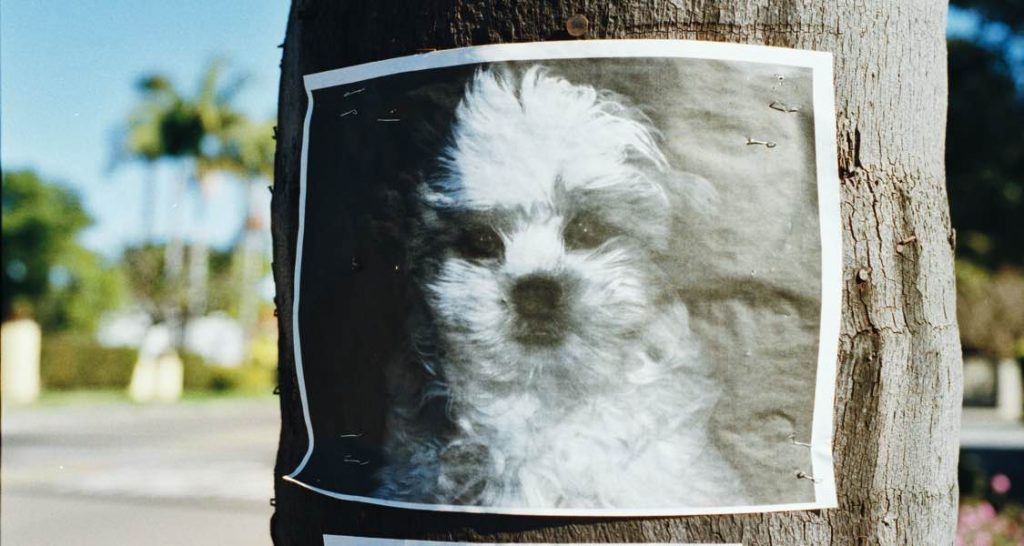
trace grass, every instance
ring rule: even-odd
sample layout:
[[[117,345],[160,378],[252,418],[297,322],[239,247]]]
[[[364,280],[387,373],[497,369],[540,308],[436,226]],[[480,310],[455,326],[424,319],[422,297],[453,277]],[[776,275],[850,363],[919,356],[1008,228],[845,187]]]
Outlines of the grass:
[[[41,407],[60,407],[74,405],[130,404],[136,404],[128,396],[126,391],[122,389],[79,389],[74,390],[55,390],[43,391],[35,405]],[[276,399],[272,392],[256,393],[249,391],[184,391],[181,403],[200,403],[225,400],[264,400]]]

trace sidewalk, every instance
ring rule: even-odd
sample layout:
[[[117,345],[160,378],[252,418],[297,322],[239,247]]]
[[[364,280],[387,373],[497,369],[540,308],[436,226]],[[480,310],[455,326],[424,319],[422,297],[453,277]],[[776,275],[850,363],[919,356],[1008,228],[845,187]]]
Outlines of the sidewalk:
[[[173,405],[142,406],[120,401],[87,402],[4,409],[2,427],[2,471],[0,477],[0,541],[5,545],[98,544],[269,544],[273,467],[279,424],[276,397],[255,399],[234,398],[188,401]]]

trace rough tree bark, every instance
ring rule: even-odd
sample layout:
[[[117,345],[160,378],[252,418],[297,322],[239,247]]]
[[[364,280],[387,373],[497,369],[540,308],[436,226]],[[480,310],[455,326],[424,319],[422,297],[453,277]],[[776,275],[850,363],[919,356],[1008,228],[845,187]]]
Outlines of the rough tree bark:
[[[946,99],[945,2],[938,0],[623,0],[618,2],[517,0],[377,0],[373,2],[294,0],[283,55],[273,209],[274,263],[280,321],[280,382],[282,425],[276,477],[276,510],[271,527],[276,545],[321,544],[323,531],[369,536],[529,542],[682,541],[763,544],[894,544],[935,545],[952,544],[958,495],[956,482],[961,360],[954,306],[953,245],[944,181],[943,156]],[[836,510],[759,515],[611,520],[494,517],[404,511],[335,501],[282,481],[279,476],[292,470],[305,452],[306,440],[292,353],[291,315],[302,123],[306,107],[302,74],[437,49],[492,43],[570,39],[565,21],[575,13],[588,17],[591,27],[585,38],[677,38],[736,42],[829,51],[834,54],[844,241],[844,301],[837,394],[834,449],[840,507]]]

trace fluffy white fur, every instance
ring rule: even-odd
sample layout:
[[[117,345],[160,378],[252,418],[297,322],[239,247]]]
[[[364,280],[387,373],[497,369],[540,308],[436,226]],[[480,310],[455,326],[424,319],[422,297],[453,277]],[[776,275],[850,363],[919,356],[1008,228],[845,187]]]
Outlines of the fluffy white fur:
[[[720,393],[688,323],[688,314],[662,267],[676,216],[709,199],[709,187],[698,178],[673,171],[658,145],[658,135],[645,115],[621,96],[571,83],[536,66],[522,73],[480,70],[458,106],[451,141],[440,160],[438,172],[420,188],[419,237],[412,257],[423,309],[414,323],[413,367],[403,362],[389,370],[392,402],[386,446],[387,463],[379,472],[378,497],[416,502],[538,508],[666,508],[740,504],[746,500],[735,472],[711,442],[706,423]],[[540,293],[558,303],[558,313],[545,311],[520,288],[532,279],[542,279]]]

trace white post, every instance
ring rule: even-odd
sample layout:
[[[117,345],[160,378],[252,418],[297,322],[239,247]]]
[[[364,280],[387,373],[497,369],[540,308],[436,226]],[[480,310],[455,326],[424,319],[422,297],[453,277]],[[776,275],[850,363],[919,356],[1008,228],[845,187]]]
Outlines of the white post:
[[[1024,383],[1020,365],[1014,358],[1003,358],[998,362],[997,373],[997,409],[999,416],[1003,419],[1014,421],[1020,420],[1024,414]]]
[[[183,363],[173,350],[172,333],[166,325],[157,325],[149,328],[140,344],[138,358],[134,367],[128,393],[131,399],[137,402],[148,402],[155,401],[172,402],[180,399],[183,388]]]
[[[156,360],[155,387],[155,399],[164,402],[175,402],[181,398],[183,390],[183,363],[177,354],[173,352],[169,352],[162,355]]]
[[[11,320],[0,325],[0,396],[5,403],[24,404],[33,402],[38,398],[40,391],[40,370],[41,330],[36,322],[28,318]]]

